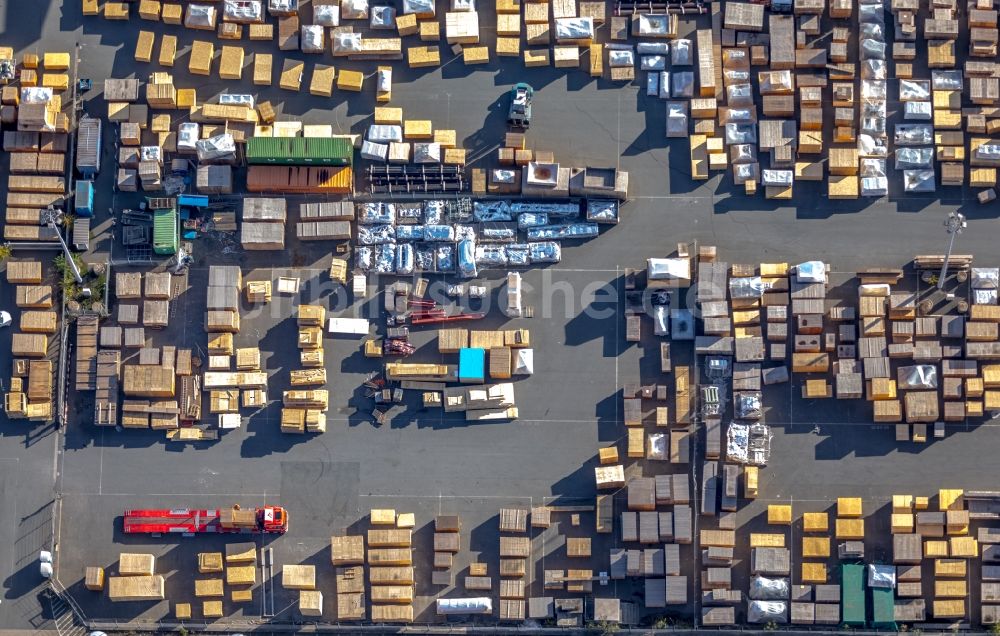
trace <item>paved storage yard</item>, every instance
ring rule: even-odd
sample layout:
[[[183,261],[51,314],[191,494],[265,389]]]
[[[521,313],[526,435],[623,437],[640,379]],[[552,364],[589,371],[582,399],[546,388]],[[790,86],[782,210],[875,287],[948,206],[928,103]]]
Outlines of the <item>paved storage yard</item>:
[[[631,202],[622,208],[622,222],[589,241],[567,246],[560,264],[525,271],[526,302],[535,308],[535,317],[508,321],[496,310],[472,329],[528,327],[535,351],[535,374],[515,382],[519,415],[515,421],[472,423],[409,403],[380,428],[370,422],[371,402],[358,387],[377,364],[363,357],[357,339],[325,338],[325,357],[331,401],[325,435],[292,436],[279,433],[280,395],[296,362],[294,304],[316,302],[344,315],[367,317],[380,324],[381,297],[373,294],[362,304],[345,306],[327,277],[328,249],[290,241],[288,254],[219,254],[220,245],[197,241],[186,292],[174,301],[170,329],[156,336],[159,345],[204,346],[204,286],[209,265],[239,263],[246,281],[294,274],[305,283],[300,299],[276,294],[271,303],[245,315],[235,346],[259,346],[273,386],[270,406],[245,417],[244,426],[211,443],[166,444],[161,432],[105,429],[91,425],[89,395],[72,395],[70,423],[62,437],[12,421],[0,441],[0,503],[9,514],[0,527],[0,579],[4,584],[0,629],[53,629],[34,558],[39,549],[58,546],[57,576],[87,617],[96,620],[172,621],[175,602],[193,602],[196,554],[223,549],[219,537],[155,538],[122,535],[120,515],[126,508],[282,504],[292,516],[288,535],[257,540],[274,548],[276,564],[315,564],[326,599],[325,620],[334,620],[335,598],[329,556],[331,534],[364,534],[368,512],[377,507],[415,513],[416,622],[435,622],[434,595],[459,595],[469,562],[486,562],[496,580],[498,516],[501,507],[592,506],[597,449],[623,440],[622,385],[658,382],[658,341],[645,324],[642,343],[625,343],[624,272],[689,241],[718,246],[721,261],[750,262],[824,260],[844,279],[860,266],[901,267],[919,253],[939,253],[945,247],[944,215],[955,208],[968,215],[969,225],[955,251],[977,255],[977,265],[995,266],[996,206],[977,206],[970,190],[869,201],[829,201],[817,184],[798,184],[792,206],[731,193],[730,177],[698,183],[689,180],[687,140],[664,140],[663,106],[637,83],[622,86],[557,69],[530,69],[503,59],[484,67],[464,67],[460,60],[420,73],[397,67],[392,101],[408,113],[457,130],[471,158],[489,153],[502,143],[509,86],[524,79],[536,87],[531,144],[589,165],[616,165],[630,173]],[[765,392],[772,437],[770,463],[761,472],[760,499],[741,503],[738,532],[764,532],[767,504],[790,502],[798,513],[830,509],[838,497],[861,496],[867,514],[879,510],[868,529],[888,536],[888,504],[893,493],[934,494],[938,488],[996,489],[989,467],[1000,448],[995,422],[950,425],[947,438],[922,445],[894,442],[892,426],[874,425],[865,404],[801,399],[794,381]],[[77,2],[0,3],[0,42],[21,51],[68,48],[69,39],[79,42],[79,77],[94,77],[96,90],[84,97],[87,112],[104,114],[99,77],[145,77],[129,55],[141,23],[83,19]],[[112,564],[123,551],[156,553],[169,601],[117,604],[83,588],[84,566]],[[553,514],[554,526],[533,544],[528,596],[541,596],[544,569],[573,568],[560,535],[593,537],[594,570],[607,570],[607,550],[621,545],[620,534],[594,535],[594,514],[582,512],[579,527],[571,527],[569,512]],[[307,122],[333,123],[335,129],[360,131],[374,111],[373,91],[326,100],[271,88],[253,92]],[[454,567],[454,587],[430,586],[433,520],[439,514],[462,515],[462,546]],[[95,226],[104,232],[87,261],[121,256],[120,245],[112,248],[106,210],[136,204],[139,196],[112,195],[113,169],[99,174]],[[641,578],[594,585],[595,595],[643,603]],[[172,71],[179,85],[198,85],[201,100],[234,84],[189,76],[183,58]],[[294,593],[275,586],[277,620],[300,621]],[[237,624],[260,617],[260,594],[250,604],[226,604],[227,619]],[[412,334],[421,362],[440,359],[428,328]],[[9,366],[9,331],[0,331],[0,368]],[[698,568],[687,558],[682,567],[696,599]],[[685,625],[693,621],[692,607],[665,613]],[[673,363],[690,363],[690,348],[676,347]],[[503,279],[495,272],[485,277],[495,295]],[[746,577],[734,574],[733,589],[746,589]],[[872,539],[872,547],[888,558],[892,550]],[[190,45],[194,32],[183,31],[180,50]],[[670,472],[687,472],[688,465],[664,464]],[[11,306],[9,285],[1,297]]]

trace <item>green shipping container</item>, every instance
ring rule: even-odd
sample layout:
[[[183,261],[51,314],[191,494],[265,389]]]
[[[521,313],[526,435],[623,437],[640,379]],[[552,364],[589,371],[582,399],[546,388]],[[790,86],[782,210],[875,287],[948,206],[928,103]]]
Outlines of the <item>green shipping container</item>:
[[[352,166],[354,149],[350,140],[341,138],[261,137],[252,137],[247,140],[245,154],[247,163],[251,165],[318,166]]]
[[[866,604],[864,584],[865,578],[865,566],[858,564],[844,564],[841,569],[842,577],[841,585],[842,599],[841,607],[843,624],[851,626],[864,626],[866,619]]]
[[[172,255],[176,253],[178,248],[178,232],[179,232],[177,211],[174,208],[169,210],[158,210],[154,211],[153,223],[153,247],[154,253],[161,255]]]
[[[870,588],[872,593],[873,609],[873,620],[872,627],[876,629],[883,629],[893,631],[897,631],[897,626],[895,620],[895,612],[894,608],[895,602],[894,590],[891,588]]]

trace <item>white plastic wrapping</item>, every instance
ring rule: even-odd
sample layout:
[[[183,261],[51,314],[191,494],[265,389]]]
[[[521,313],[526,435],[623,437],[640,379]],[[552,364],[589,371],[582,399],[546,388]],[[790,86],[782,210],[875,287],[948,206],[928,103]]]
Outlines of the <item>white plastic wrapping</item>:
[[[800,283],[825,283],[827,279],[826,265],[821,261],[807,261],[797,265],[795,269],[796,281]]]
[[[659,82],[660,72],[649,72],[647,74],[645,83],[647,96],[656,97],[659,95]]]
[[[312,53],[322,53],[325,49],[325,31],[324,27],[317,25],[303,25],[300,29],[300,47],[303,52]]]
[[[894,143],[898,146],[914,146],[932,144],[934,139],[933,134],[933,126],[929,124],[896,124],[894,131]]]
[[[757,575],[752,578],[748,594],[751,599],[762,600],[777,600],[788,599],[790,596],[790,587],[788,578],[772,578]]]
[[[928,101],[908,101],[904,103],[904,119],[908,121],[930,121],[933,117],[933,112],[932,103]]]
[[[640,55],[656,55],[665,56],[669,54],[670,50],[670,45],[666,42],[640,42],[636,44],[636,52]]]
[[[762,94],[788,93],[793,90],[794,84],[791,71],[787,70],[775,71],[763,72],[759,74],[759,78],[760,90]],[[747,79],[749,79],[749,74],[747,73]]]
[[[403,14],[416,14],[432,16],[435,15],[435,2],[432,0],[403,0]]]
[[[991,268],[973,267],[971,270],[971,284],[974,289],[998,289],[1000,281],[1000,268]]]
[[[757,161],[756,146],[749,144],[735,144],[730,147],[731,164],[736,165],[750,164]]]
[[[472,12],[476,11],[475,0],[451,0],[451,10],[455,12]]]
[[[668,135],[683,135],[687,133],[689,125],[687,106],[687,102],[668,102],[666,110],[666,129]]]
[[[725,124],[724,133],[727,145],[738,144],[757,144],[757,133],[756,124],[730,122]]]
[[[629,67],[634,66],[634,53],[630,50],[610,50],[608,57],[610,67]]]
[[[671,52],[671,64],[677,66],[687,66],[692,64],[692,41],[689,39],[680,38],[673,41]]]
[[[204,161],[226,157],[235,154],[236,148],[234,138],[230,133],[226,133],[196,142],[196,148],[199,161]]]
[[[963,90],[964,86],[964,82],[961,70],[936,70],[931,72],[931,81],[933,90]]]
[[[364,141],[360,150],[361,158],[374,161],[386,161],[388,152],[388,144],[377,143],[370,141]]]
[[[774,186],[785,187],[793,185],[794,179],[794,172],[791,170],[785,170],[765,169],[761,171],[761,183],[765,186]]]
[[[594,25],[592,17],[574,17],[572,18],[557,18],[554,20],[555,24],[555,37],[557,41],[594,39]]]
[[[904,190],[907,192],[914,192],[927,193],[936,191],[935,171],[932,169],[927,170],[903,170],[904,184]]]
[[[866,38],[861,41],[861,56],[863,60],[886,60],[886,43],[872,38]]]
[[[661,55],[645,55],[640,58],[640,70],[647,71],[663,71],[666,67],[666,57]]]
[[[263,7],[260,0],[225,0],[223,10],[224,18],[228,21],[243,23],[251,23],[263,21]]]
[[[356,20],[368,19],[369,15],[369,4],[368,0],[341,0],[341,19]]]
[[[313,20],[314,24],[326,27],[335,27],[340,25],[340,6],[331,4],[329,5],[317,5],[313,7]]]
[[[899,82],[899,93],[901,101],[926,101],[931,99],[931,85],[929,81],[925,80],[911,80],[901,79]]]
[[[689,98],[693,97],[694,91],[694,73],[689,71],[680,71],[671,73],[672,88],[671,92],[673,98]]]
[[[368,140],[379,143],[402,142],[402,130],[401,126],[397,125],[374,124],[369,127],[368,134]]]
[[[994,289],[972,289],[972,300],[973,304],[988,305],[994,305],[998,304],[998,290]]]
[[[376,87],[379,92],[387,92],[391,90],[392,84],[392,69],[387,67],[383,69],[379,69],[376,74]]]
[[[669,21],[669,15],[664,15],[640,14],[638,21],[638,33],[639,37],[668,37],[670,30]]]
[[[726,87],[727,95],[727,102],[730,107],[752,107],[754,104],[754,99],[752,85],[748,83],[741,83],[739,84],[732,84]]]
[[[333,34],[333,53],[336,54],[340,53],[349,54],[360,50],[362,38],[360,33],[351,33],[341,32]]]
[[[787,623],[787,603],[779,601],[752,601],[748,604],[747,617],[748,622],[757,624],[762,623],[774,623],[783,624]]]
[[[669,336],[670,332],[669,327],[669,307],[666,305],[655,305],[652,309],[652,316],[654,328],[654,335],[663,337]]]
[[[653,460],[665,461],[669,460],[669,444],[667,435],[660,433],[655,433],[647,435],[647,444],[646,459]]]
[[[479,614],[492,614],[492,599],[488,597],[482,597],[480,598],[464,598],[436,599],[436,611],[438,615]]]
[[[881,136],[877,137],[864,133],[858,136],[858,148],[859,154],[863,157],[886,157],[888,153],[888,149],[885,139]]]
[[[897,382],[900,389],[938,389],[937,368],[933,365],[913,365],[897,368]]]
[[[885,60],[869,59],[863,61],[861,65],[861,75],[863,80],[875,80],[882,81],[887,79],[888,72],[887,65]]]
[[[887,588],[891,589],[895,588],[896,582],[896,567],[892,565],[869,564],[868,569],[868,587],[873,588]]]
[[[934,160],[934,149],[930,147],[913,148],[911,147],[903,147],[896,150],[895,165],[895,170],[932,169]]]
[[[217,15],[217,8],[211,5],[195,4],[188,5],[184,23],[185,27],[192,28],[214,28],[216,23]]]
[[[513,374],[516,375],[533,375],[533,349],[527,348],[515,349],[516,353]]]
[[[670,73],[667,71],[663,71],[659,73],[659,91],[658,95],[660,99],[670,99]],[[668,118],[669,116],[669,109],[668,111]]]
[[[53,97],[53,89],[45,87],[25,87],[21,89],[21,103],[26,104],[44,104],[50,101]]]
[[[651,280],[690,280],[691,276],[691,264],[689,259],[685,258],[649,258],[647,261],[647,278]]]
[[[196,144],[200,137],[199,131],[200,127],[198,123],[192,122],[186,122],[179,124],[178,129],[176,148],[180,151],[187,151],[192,152],[196,150]]]
[[[373,29],[395,29],[395,8],[390,6],[375,6],[370,8],[370,27]]]

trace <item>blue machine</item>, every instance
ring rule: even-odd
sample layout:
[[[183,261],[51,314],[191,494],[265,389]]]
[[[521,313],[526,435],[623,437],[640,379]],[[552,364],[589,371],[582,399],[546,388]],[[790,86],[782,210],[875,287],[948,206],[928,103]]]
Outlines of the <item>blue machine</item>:
[[[87,180],[77,180],[75,184],[74,207],[74,211],[77,216],[86,217],[93,217],[93,200],[94,194],[93,181]]]
[[[208,207],[209,203],[208,197],[203,195],[195,195],[183,194],[178,197],[177,204],[182,207],[187,207],[204,208]]]

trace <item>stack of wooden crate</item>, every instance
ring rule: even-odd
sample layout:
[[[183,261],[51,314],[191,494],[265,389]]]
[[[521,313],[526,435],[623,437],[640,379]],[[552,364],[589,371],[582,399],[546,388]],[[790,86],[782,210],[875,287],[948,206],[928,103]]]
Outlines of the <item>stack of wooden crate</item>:
[[[370,519],[372,527],[368,532],[370,598],[372,602],[371,613],[371,620],[377,622],[409,623],[413,621],[414,576],[412,562],[404,564],[392,563],[375,563],[379,550],[397,550],[409,553],[412,548],[412,531],[415,524],[413,515],[409,513],[398,514],[392,509],[372,509]]]
[[[523,621],[526,616],[525,608],[526,588],[525,578],[527,571],[528,556],[508,555],[501,554],[499,571],[500,581],[500,610],[499,615],[501,621]],[[516,535],[516,538],[527,539],[529,510],[519,508],[504,508],[500,510],[499,527],[502,546],[506,535]],[[545,517],[548,513],[548,509],[538,515],[532,514],[532,528],[542,524],[547,525]]]
[[[453,582],[454,555],[461,550],[461,521],[459,515],[440,515],[435,518],[434,547],[434,570],[431,577],[432,583],[437,586],[451,586]]]

